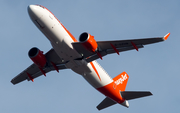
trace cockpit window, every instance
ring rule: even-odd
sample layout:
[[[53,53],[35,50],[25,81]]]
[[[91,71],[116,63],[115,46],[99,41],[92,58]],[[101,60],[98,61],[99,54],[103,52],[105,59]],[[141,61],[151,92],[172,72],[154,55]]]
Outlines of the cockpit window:
[[[36,5],[39,6],[44,9],[45,7],[41,5]]]

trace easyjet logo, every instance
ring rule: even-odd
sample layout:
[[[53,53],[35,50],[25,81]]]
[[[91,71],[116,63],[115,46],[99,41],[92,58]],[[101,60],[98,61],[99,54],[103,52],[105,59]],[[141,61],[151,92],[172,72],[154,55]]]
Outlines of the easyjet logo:
[[[122,77],[115,81],[116,86],[117,85],[122,84],[124,80],[125,81],[128,77],[127,78],[127,74],[123,75],[120,76]]]

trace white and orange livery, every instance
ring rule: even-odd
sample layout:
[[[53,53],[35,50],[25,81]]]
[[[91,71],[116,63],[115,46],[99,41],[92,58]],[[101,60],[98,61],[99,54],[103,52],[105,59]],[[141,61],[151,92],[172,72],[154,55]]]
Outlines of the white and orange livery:
[[[169,33],[163,37],[152,38],[140,39],[127,40],[105,41],[96,41],[93,36],[85,32],[81,34],[79,38],[79,43],[75,38],[48,9],[43,6],[39,5],[29,5],[28,8],[28,12],[30,17],[33,22],[39,29],[49,40],[53,48],[45,54],[37,48],[35,47],[31,49],[28,54],[30,58],[34,63],[21,73],[12,79],[11,81],[14,85],[24,80],[28,80],[34,81],[34,78],[38,77],[42,75],[46,76],[46,73],[55,70],[58,72],[62,69],[70,69],[77,73],[81,75],[95,88],[100,92],[104,94],[107,97],[96,107],[100,110],[115,104],[118,103],[124,106],[129,107],[128,100],[141,97],[152,95],[150,92],[143,92],[125,91],[126,86],[129,76],[125,71],[112,79],[99,64],[95,60],[104,56],[108,54],[115,53],[119,54],[119,52],[135,49],[138,51],[138,49],[143,47],[143,45],[154,43],[166,40],[170,34]]]

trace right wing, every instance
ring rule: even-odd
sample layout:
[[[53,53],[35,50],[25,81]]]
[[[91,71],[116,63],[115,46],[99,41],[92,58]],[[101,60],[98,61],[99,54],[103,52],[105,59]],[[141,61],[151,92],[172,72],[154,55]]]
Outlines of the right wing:
[[[52,49],[46,53],[45,56],[47,60],[47,64],[46,65],[43,69],[44,72],[47,73],[54,70],[58,70],[52,65],[55,65],[58,69],[59,70],[63,69],[67,69],[65,65],[66,62],[62,62],[62,61],[59,57],[54,50],[55,49]],[[11,80],[11,83],[15,85],[16,84],[25,80],[29,80],[28,81],[35,78],[40,76],[43,75],[43,74],[37,65],[33,63],[32,65],[31,65],[26,69]]]
[[[123,40],[107,41],[97,41],[98,47],[98,51],[99,53],[102,57],[108,55],[108,54],[117,53],[130,50],[136,49],[138,51],[139,48],[143,48],[145,46],[143,45],[151,44],[167,40],[168,36],[169,38],[170,33],[169,33],[163,37],[147,38],[143,39],[139,39]],[[82,55],[84,59],[86,59],[87,62],[91,62],[92,61],[100,58],[97,53],[94,52],[94,53],[88,50],[83,46],[81,42],[76,42],[72,43],[72,44],[74,48],[75,48],[78,53]]]

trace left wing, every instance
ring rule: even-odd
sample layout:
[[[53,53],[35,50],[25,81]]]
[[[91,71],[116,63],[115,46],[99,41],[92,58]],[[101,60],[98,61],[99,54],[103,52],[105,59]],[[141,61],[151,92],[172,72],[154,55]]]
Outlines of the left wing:
[[[169,38],[170,33],[167,34],[163,37],[150,38],[140,39],[124,40],[108,41],[97,41],[98,46],[98,50],[97,50],[98,52],[102,57],[108,54],[117,53],[118,55],[120,51],[121,52],[135,49],[138,51],[139,48],[143,48],[144,46],[142,45],[145,45],[159,42],[167,40],[168,36]],[[86,59],[87,62],[90,62],[99,58],[100,58],[98,54],[95,52],[88,51],[82,44],[81,42],[74,42],[76,43],[72,43],[73,46],[77,51],[78,52],[82,55],[84,59]]]
[[[45,56],[47,60],[46,66],[42,68],[42,70],[40,70],[40,68],[35,64],[34,63],[31,65],[26,69],[11,80],[11,83],[15,85],[16,84],[25,80],[29,80],[27,81],[32,80],[33,82],[33,79],[38,77],[44,74],[44,75],[49,72],[55,70],[66,69],[65,64],[59,57],[54,50],[55,49],[52,49],[46,53]]]

